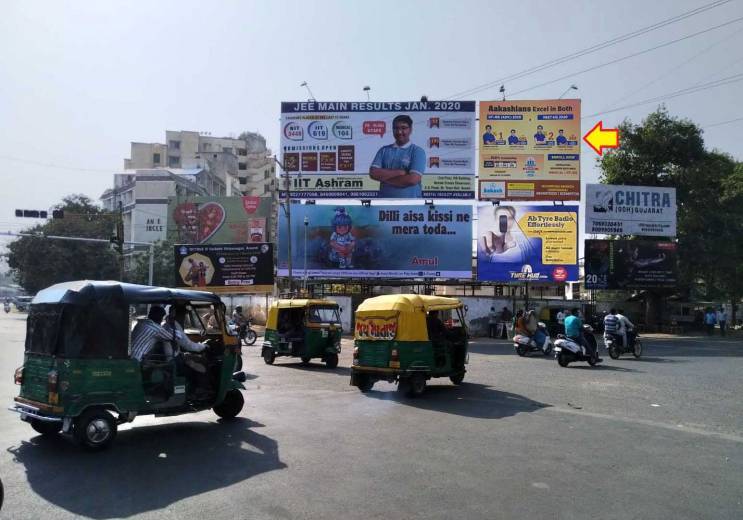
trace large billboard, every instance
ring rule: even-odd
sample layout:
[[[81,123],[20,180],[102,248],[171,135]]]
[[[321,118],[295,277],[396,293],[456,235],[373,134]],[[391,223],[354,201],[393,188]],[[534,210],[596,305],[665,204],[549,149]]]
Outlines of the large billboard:
[[[427,199],[437,198],[460,199],[474,199],[475,168],[474,163],[476,119],[475,101],[353,102],[311,102],[283,102],[281,106],[281,151],[282,161],[287,171],[293,172],[290,196],[294,198]]]
[[[652,288],[674,288],[677,283],[677,251],[675,242],[644,240],[585,240],[585,285],[587,289],[629,289]]]
[[[292,273],[294,277],[303,277],[306,269],[308,278],[447,278],[470,279],[472,275],[472,210],[470,205],[402,206],[292,205],[291,213]],[[286,215],[281,211],[279,235],[278,275],[288,276],[288,248],[289,236]]]
[[[168,206],[167,233],[168,239],[177,243],[200,244],[249,243],[272,242],[271,231],[272,197],[243,196],[237,197],[223,197],[198,196],[185,199],[170,197]]]
[[[479,176],[478,199],[495,201],[514,200],[534,201],[549,200],[580,200],[580,153],[581,139],[580,116],[580,100],[525,100],[480,102],[479,139],[480,149],[478,170]]]
[[[561,282],[578,280],[578,206],[498,205],[482,205],[478,207],[477,278],[481,281],[492,281],[513,282],[522,281]]]
[[[271,243],[257,243],[253,244],[214,244],[174,245],[176,280],[177,286],[222,293],[267,293],[272,291],[274,279],[273,258],[273,248]]]
[[[595,184],[588,184],[586,195],[586,234],[608,234],[676,237],[676,188]]]

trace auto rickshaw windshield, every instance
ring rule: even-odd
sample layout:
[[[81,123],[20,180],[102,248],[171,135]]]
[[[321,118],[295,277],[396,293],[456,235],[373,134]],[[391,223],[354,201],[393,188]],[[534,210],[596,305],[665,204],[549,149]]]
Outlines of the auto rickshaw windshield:
[[[340,323],[340,318],[337,307],[324,307],[312,306],[308,315],[309,322],[322,323]]]

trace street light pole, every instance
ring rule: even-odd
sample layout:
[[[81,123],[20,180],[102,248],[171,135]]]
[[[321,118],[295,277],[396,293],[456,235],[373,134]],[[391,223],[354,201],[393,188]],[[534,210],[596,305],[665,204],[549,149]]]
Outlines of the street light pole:
[[[309,219],[306,215],[304,218],[304,275],[303,288],[305,295],[307,290],[307,236],[309,221]]]

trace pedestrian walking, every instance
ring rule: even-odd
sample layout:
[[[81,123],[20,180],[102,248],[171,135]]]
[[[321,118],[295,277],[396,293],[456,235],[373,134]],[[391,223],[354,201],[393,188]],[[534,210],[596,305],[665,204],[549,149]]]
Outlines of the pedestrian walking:
[[[708,308],[705,314],[704,321],[708,336],[713,336],[714,329],[717,319],[716,314],[712,308]]]
[[[498,324],[498,317],[494,307],[491,307],[490,311],[488,315],[488,338],[496,338],[496,332]]]
[[[716,318],[719,325],[721,337],[726,335],[727,313],[724,307],[720,307],[717,313]]]
[[[501,327],[499,331],[499,337],[502,339],[508,339],[508,328],[512,321],[513,317],[512,313],[505,305],[500,314]]]

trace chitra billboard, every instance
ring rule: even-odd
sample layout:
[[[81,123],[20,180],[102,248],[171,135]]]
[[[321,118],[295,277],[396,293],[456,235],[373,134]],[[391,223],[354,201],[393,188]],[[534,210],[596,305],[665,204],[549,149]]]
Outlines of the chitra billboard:
[[[477,278],[481,281],[504,281],[508,282],[523,281],[561,282],[578,280],[578,206],[540,206],[480,205],[478,211]]]
[[[177,286],[222,293],[266,293],[272,291],[274,279],[273,260],[273,248],[271,243],[258,243],[254,244],[226,244],[174,245],[176,280]]]
[[[349,198],[410,199],[433,198],[470,199],[474,197],[475,101],[363,102],[314,102],[283,102],[281,108],[281,155],[286,171],[299,173],[292,176],[291,198]]]
[[[676,237],[676,188],[594,184],[587,184],[586,201],[586,234],[608,234]]]
[[[479,175],[478,198],[482,200],[523,200],[527,201],[556,200],[580,200],[580,153],[581,139],[580,116],[580,100],[530,100],[480,102],[479,135],[480,148],[478,171]]]
[[[439,205],[433,206],[373,206],[321,205],[293,205],[291,213],[292,273],[295,278],[303,277],[306,269],[308,278],[447,278],[468,279],[472,277],[471,253],[472,223],[470,206]],[[288,276],[288,242],[289,236],[286,217],[282,211],[280,215],[278,275]]]
[[[168,212],[168,239],[177,243],[199,244],[214,243],[259,243],[271,241],[270,230],[272,198],[254,196],[224,197],[196,196],[185,200],[173,197],[169,199]]]
[[[674,288],[677,282],[677,264],[676,243],[665,241],[637,240],[585,240],[585,283],[587,289],[630,289],[653,288]]]

